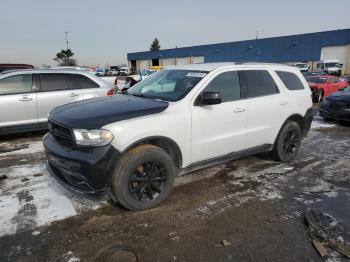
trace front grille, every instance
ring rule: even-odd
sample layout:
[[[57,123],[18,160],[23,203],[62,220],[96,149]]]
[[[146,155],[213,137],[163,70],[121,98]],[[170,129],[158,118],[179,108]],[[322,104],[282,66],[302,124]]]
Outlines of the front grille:
[[[48,125],[49,127],[49,131],[50,133],[54,138],[57,142],[63,145],[71,147],[75,146],[75,142],[71,129],[68,128],[50,120],[49,121]]]

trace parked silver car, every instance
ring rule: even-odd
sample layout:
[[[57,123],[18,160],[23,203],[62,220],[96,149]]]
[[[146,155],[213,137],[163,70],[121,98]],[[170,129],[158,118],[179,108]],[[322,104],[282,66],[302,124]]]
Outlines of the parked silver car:
[[[50,69],[44,70],[23,70],[6,72],[0,75],[0,134],[7,134],[38,130],[47,129],[47,121],[49,112],[54,108],[61,105],[77,101],[98,97],[105,96],[113,94],[113,87],[98,77],[86,71],[74,70]]]

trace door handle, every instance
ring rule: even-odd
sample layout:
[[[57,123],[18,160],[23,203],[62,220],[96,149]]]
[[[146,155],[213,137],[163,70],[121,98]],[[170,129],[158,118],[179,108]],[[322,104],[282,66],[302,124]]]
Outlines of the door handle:
[[[79,96],[80,95],[76,93],[72,93],[68,96],[73,97]]]
[[[18,100],[20,101],[24,101],[22,102],[31,101],[34,99],[32,98],[27,96],[23,96],[23,97]]]
[[[238,113],[246,111],[245,110],[245,108],[236,108],[235,110],[234,108],[234,113]]]
[[[288,103],[288,101],[286,100],[282,100],[281,102],[280,100],[280,105],[287,105]]]

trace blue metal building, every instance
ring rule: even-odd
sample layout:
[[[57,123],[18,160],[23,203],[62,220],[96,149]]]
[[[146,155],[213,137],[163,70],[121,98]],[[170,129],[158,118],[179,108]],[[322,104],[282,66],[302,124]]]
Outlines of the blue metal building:
[[[168,49],[162,50],[155,52],[146,51],[142,52],[128,53],[127,58],[132,67],[136,66],[136,61],[150,61],[150,65],[156,65],[160,61],[173,58],[198,57],[203,57],[203,62],[251,61],[270,62],[307,62],[320,60],[321,56],[321,51],[323,47],[338,46],[345,46],[350,45],[350,29],[337,30],[286,36],[231,42],[205,45]]]

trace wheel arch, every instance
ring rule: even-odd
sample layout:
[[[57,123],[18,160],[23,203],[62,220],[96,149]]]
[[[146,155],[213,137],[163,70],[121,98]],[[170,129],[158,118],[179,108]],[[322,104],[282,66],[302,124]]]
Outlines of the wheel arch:
[[[278,133],[276,137],[273,145],[275,145],[276,142],[281,132],[281,131],[285,125],[288,121],[293,121],[299,124],[303,136],[305,135],[306,125],[305,127],[304,117],[302,115],[295,113],[297,114],[293,114],[288,117],[281,126]]]
[[[178,144],[172,139],[168,137],[162,136],[152,136],[144,138],[143,138],[133,143],[126,148],[122,153],[123,154],[127,152],[131,149],[137,146],[144,144],[149,144],[160,147],[161,148],[169,154],[169,155],[173,160],[176,167],[176,168],[181,169],[182,167],[182,153],[180,148]]]

